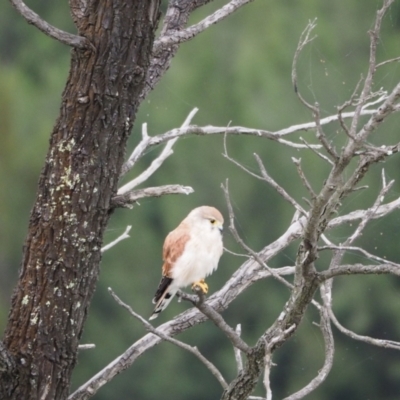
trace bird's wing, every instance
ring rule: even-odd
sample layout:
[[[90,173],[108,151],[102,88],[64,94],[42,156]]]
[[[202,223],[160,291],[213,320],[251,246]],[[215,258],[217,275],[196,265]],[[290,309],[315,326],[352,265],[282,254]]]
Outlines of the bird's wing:
[[[180,257],[184,250],[186,244],[190,238],[189,228],[186,224],[182,223],[174,230],[169,233],[166,238],[164,243],[163,250],[163,260],[162,275],[166,277],[171,277],[171,272],[176,261]]]

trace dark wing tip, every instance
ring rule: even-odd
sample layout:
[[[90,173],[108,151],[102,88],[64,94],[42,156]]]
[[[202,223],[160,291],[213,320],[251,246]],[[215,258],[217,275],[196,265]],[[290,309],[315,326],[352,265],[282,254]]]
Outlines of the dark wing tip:
[[[156,292],[152,300],[152,303],[155,304],[157,303],[160,298],[161,298],[165,291],[170,285],[173,279],[166,276],[163,276],[160,282]]]

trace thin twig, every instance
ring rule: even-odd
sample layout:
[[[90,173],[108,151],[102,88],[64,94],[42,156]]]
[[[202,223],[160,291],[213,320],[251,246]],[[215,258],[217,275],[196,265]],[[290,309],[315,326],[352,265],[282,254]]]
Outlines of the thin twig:
[[[337,328],[340,331],[351,338],[355,340],[361,341],[375,346],[397,350],[400,350],[400,342],[393,341],[389,340],[376,339],[368,336],[359,335],[340,324],[335,315],[332,308],[332,281],[325,282],[322,287],[324,291],[321,292],[323,300],[325,306],[328,311],[330,319]]]
[[[309,144],[308,144],[304,138],[301,137],[299,138],[307,147],[308,148],[316,154],[322,159],[327,162],[332,166],[334,165],[334,162],[326,156],[320,152],[316,149]]]
[[[376,16],[374,27],[370,32],[369,30],[370,38],[370,45],[369,66],[365,81],[361,93],[359,103],[355,109],[355,114],[352,120],[351,126],[349,130],[351,136],[355,137],[357,136],[358,140],[364,140],[366,136],[365,132],[362,131],[357,134],[356,133],[361,111],[363,106],[368,100],[371,90],[373,82],[373,78],[375,74],[376,70],[376,55],[377,45],[379,37],[381,26],[382,21],[385,14],[387,10],[393,2],[395,0],[385,0],[383,5],[381,9],[377,11]]]
[[[165,334],[152,326],[148,321],[138,314],[134,312],[132,308],[121,300],[114,292],[110,287],[108,290],[116,302],[121,306],[128,310],[131,315],[142,323],[146,329],[148,331],[159,337],[164,340],[169,342],[195,355],[210,371],[216,378],[224,389],[227,388],[228,385],[219,370],[205,357],[201,353],[197,348],[198,347],[193,347],[182,342]]]
[[[335,149],[332,145],[328,140],[325,133],[322,128],[321,121],[319,104],[315,102],[313,114],[316,124],[316,136],[330,156],[331,156],[334,161],[337,161],[339,157]]]
[[[317,249],[321,251],[326,250],[352,251],[356,251],[361,253],[366,257],[372,260],[388,264],[390,264],[399,268],[400,268],[400,264],[385,259],[378,256],[376,256],[368,252],[362,248],[354,246],[346,246],[340,245],[338,246],[330,244],[331,245],[322,246]]]
[[[270,177],[265,168],[259,156],[255,153],[254,152],[254,156],[257,162],[259,167],[262,174],[262,178],[268,183],[287,201],[297,210],[303,214],[303,215],[307,215],[307,213],[289,194],[276,182]]]
[[[293,157],[292,156],[292,160],[295,165],[300,178],[302,182],[304,187],[306,188],[310,195],[311,199],[315,199],[316,195],[310,184],[307,179],[301,167],[301,159],[297,159]]]
[[[151,165],[142,173],[134,179],[129,182],[123,186],[119,189],[117,194],[120,195],[124,194],[130,191],[139,185],[147,180],[150,176],[154,174],[169,156],[173,154],[172,148],[178,139],[177,137],[167,142],[167,143],[163,150],[160,154],[156,159],[152,161]],[[189,114],[180,128],[186,128],[190,123],[196,113],[197,113],[198,109],[194,108]]]
[[[121,177],[131,170],[136,163],[143,155],[147,148],[149,147],[150,143],[150,138],[148,134],[147,125],[147,123],[143,123],[142,126],[142,139],[138,145],[135,148],[128,159],[123,165],[121,169]]]
[[[335,349],[334,346],[334,340],[331,326],[330,322],[329,313],[327,307],[320,307],[320,322],[319,326],[321,330],[322,335],[324,339],[325,349],[325,358],[323,367],[319,370],[317,376],[313,379],[304,387],[300,390],[293,394],[285,398],[284,400],[299,400],[303,398],[313,391],[325,381],[331,369],[333,364],[334,354]]]
[[[233,346],[237,348],[247,355],[251,349],[229,325],[225,321],[220,314],[211,307],[205,301],[205,296],[203,292],[200,288],[194,287],[194,291],[198,296],[196,300],[193,300],[194,297],[188,296],[184,293],[180,294],[181,298],[185,300],[189,300],[196,307],[216,325],[226,336],[231,342]]]
[[[293,59],[292,68],[292,83],[296,94],[301,102],[308,108],[312,111],[315,112],[314,106],[310,104],[305,100],[301,94],[298,89],[297,68],[298,59],[300,54],[306,45],[310,43],[316,36],[309,38],[312,31],[316,26],[316,19],[312,20],[314,21],[309,21],[309,22],[304,30],[301,34]]]
[[[103,253],[113,247],[118,243],[121,241],[130,238],[129,233],[132,227],[133,226],[129,225],[126,228],[126,229],[123,234],[121,234],[118,238],[101,248],[101,252]]]
[[[395,58],[387,60],[383,62],[377,64],[376,67],[377,68],[379,68],[390,63],[397,62],[399,62],[400,61],[400,57],[395,57]]]
[[[268,267],[258,254],[252,250],[249,246],[247,246],[241,238],[236,229],[234,222],[235,218],[232,205],[230,198],[228,184],[228,179],[225,184],[225,186],[221,184],[224,194],[228,209],[230,223],[229,228],[236,242],[246,251],[263,267],[276,279],[292,290],[292,285],[279,275],[279,273]]]
[[[349,106],[354,104],[354,100],[359,90],[359,88],[364,78],[361,76],[355,87],[355,88],[352,94],[348,100],[343,104],[337,108],[338,110],[338,119],[341,126],[343,130],[346,134],[351,140],[355,141],[356,139],[350,132],[349,128],[347,126],[344,121],[343,114],[344,109]]]

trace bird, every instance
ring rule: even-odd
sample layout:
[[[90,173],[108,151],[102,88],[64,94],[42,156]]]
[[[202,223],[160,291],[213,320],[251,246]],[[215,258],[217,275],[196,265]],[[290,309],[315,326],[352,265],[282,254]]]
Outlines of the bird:
[[[163,244],[163,254],[162,277],[157,290],[152,301],[155,306],[149,320],[155,319],[169,304],[179,289],[192,285],[192,289],[199,288],[205,295],[208,291],[208,286],[204,279],[217,269],[219,260],[223,252],[223,246],[222,235],[224,219],[220,211],[210,206],[200,206],[192,210],[175,229],[168,234]]]

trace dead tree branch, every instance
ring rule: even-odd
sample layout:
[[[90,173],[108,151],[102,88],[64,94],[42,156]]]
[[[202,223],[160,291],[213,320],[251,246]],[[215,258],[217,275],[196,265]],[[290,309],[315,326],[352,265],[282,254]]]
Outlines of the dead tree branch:
[[[62,43],[76,48],[83,49],[89,49],[91,46],[89,42],[86,38],[76,35],[68,33],[57,28],[53,26],[44,20],[37,14],[28,7],[26,5],[22,0],[9,0],[14,7],[25,20],[30,24],[34,26],[44,33],[48,36],[57,40]]]
[[[164,340],[169,342],[195,355],[210,371],[216,378],[224,389],[228,386],[220,371],[205,357],[201,353],[197,348],[186,344],[178,340],[168,336],[162,332],[152,326],[148,321],[138,314],[134,312],[132,308],[121,300],[114,292],[110,287],[108,290],[114,299],[119,305],[128,310],[131,315],[138,320],[143,324],[146,330],[150,332]]]

